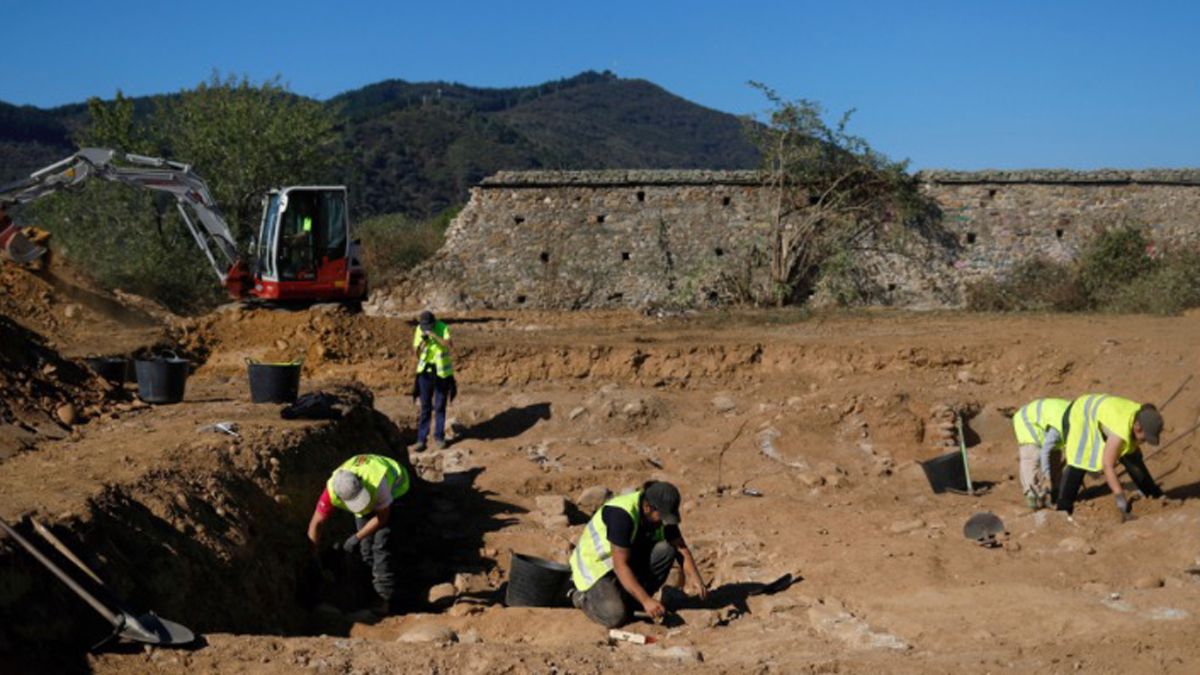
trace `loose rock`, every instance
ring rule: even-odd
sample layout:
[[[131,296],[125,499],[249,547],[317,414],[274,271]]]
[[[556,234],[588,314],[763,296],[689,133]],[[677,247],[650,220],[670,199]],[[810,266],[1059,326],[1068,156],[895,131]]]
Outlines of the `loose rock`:
[[[448,643],[457,641],[458,637],[454,630],[448,627],[432,624],[427,624],[412,628],[399,635],[396,641],[406,643],[433,642]]]

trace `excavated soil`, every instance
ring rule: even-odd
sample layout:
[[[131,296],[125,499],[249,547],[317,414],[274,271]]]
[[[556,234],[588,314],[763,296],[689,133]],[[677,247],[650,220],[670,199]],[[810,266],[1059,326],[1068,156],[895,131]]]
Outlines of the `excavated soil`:
[[[1195,371],[1200,314],[1175,318],[869,313],[812,317],[796,312],[744,312],[657,317],[623,313],[484,313],[450,316],[461,396],[451,405],[452,446],[408,456],[416,411],[410,400],[412,323],[325,307],[296,311],[234,307],[175,324],[170,337],[199,363],[182,405],[125,409],[0,462],[0,516],[28,531],[31,516],[49,524],[129,602],[205,633],[202,645],[192,650],[118,648],[87,656],[83,649],[105,635],[104,625],[8,541],[0,541],[0,659],[23,668],[52,649],[54,666],[96,672],[601,672],[654,669],[666,672],[1193,672],[1200,583],[1187,570],[1200,552],[1200,462],[1190,435],[1147,461],[1170,499],[1137,501],[1135,520],[1121,524],[1101,482],[1092,479],[1074,519],[1023,507],[1010,412],[1031,398],[1102,390],[1161,404]],[[575,609],[506,608],[501,601],[512,551],[563,561],[592,505],[583,493],[601,485],[616,492],[651,478],[670,478],[684,493],[683,530],[713,593],[704,603],[670,586],[662,595],[678,616],[664,625],[638,621],[628,629],[659,638],[655,645],[612,644]],[[333,586],[318,587],[303,575],[304,528],[325,475],[348,454],[385,452],[411,463],[420,479],[404,509],[406,613],[377,621],[357,612],[364,597],[350,566]],[[337,392],[348,415],[336,422],[283,421],[274,405],[249,405],[244,360],[289,360],[304,358],[304,388]],[[933,494],[918,462],[955,449],[946,423],[961,413],[979,494]],[[1200,384],[1189,381],[1165,409],[1168,440],[1200,421]],[[1000,547],[984,548],[962,538],[962,523],[976,511],[994,511],[1008,526]],[[238,423],[238,439],[204,429],[218,420]],[[796,582],[782,588],[763,588],[788,573]],[[565,511],[544,497],[565,496]],[[330,541],[351,527],[339,521]]]

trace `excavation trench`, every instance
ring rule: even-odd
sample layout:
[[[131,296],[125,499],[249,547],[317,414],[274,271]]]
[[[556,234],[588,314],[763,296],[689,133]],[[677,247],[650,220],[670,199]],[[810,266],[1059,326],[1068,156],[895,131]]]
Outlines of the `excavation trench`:
[[[356,558],[324,554],[336,578],[318,583],[305,571],[310,556],[304,534],[318,494],[332,467],[358,452],[385,452],[411,468],[405,447],[413,436],[373,408],[370,392],[360,388],[340,392],[352,400],[343,419],[278,430],[220,448],[199,469],[196,462],[164,463],[134,482],[108,485],[78,513],[27,512],[13,525],[45,552],[54,553],[33,531],[31,518],[42,521],[104,579],[114,593],[138,611],[151,611],[203,633],[239,633],[285,635],[347,634],[353,620],[347,616],[368,603],[369,575]],[[471,487],[470,479],[429,482],[413,471],[413,486],[402,508],[393,512],[394,527],[399,536],[402,609],[432,611],[425,601],[432,585],[451,581],[459,571],[488,572],[495,563],[480,556],[484,532],[500,527],[500,514],[514,507],[493,502]],[[0,655],[78,654],[108,634],[112,628],[12,541],[0,538]],[[352,530],[351,518],[334,517],[322,537],[329,548]],[[54,556],[68,570],[67,560]]]

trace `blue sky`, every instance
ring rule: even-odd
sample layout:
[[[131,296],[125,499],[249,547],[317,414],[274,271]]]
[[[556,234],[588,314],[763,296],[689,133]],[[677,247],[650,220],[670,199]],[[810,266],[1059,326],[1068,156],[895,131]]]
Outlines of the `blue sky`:
[[[474,2],[212,0],[204,3],[0,0],[6,18],[0,72],[0,101],[46,107],[112,95],[118,88],[131,95],[164,93],[195,85],[216,70],[262,80],[279,74],[296,93],[322,98],[385,79],[456,81],[475,86],[530,85],[591,70],[611,70],[623,77],[647,79],[702,105],[739,115],[763,110],[762,97],[745,85],[749,79],[765,82],[787,97],[818,100],[834,115],[856,107],[852,129],[894,159],[910,158],[915,168],[1131,168],[1200,167],[1200,2],[1143,1],[847,2],[726,1]]]

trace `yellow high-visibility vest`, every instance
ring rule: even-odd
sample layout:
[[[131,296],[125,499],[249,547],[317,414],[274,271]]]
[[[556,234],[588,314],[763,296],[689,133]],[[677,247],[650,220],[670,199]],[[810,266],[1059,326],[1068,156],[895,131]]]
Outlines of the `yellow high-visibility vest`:
[[[1044,443],[1046,432],[1051,428],[1058,430],[1060,438],[1058,446],[1062,447],[1062,418],[1070,402],[1063,399],[1051,398],[1033,400],[1021,408],[1014,414],[1012,419],[1015,435],[1019,445],[1035,445],[1040,448]]]
[[[364,487],[372,497],[366,509],[370,510],[375,503],[376,495],[385,478],[390,480],[392,498],[396,499],[406,494],[410,486],[409,477],[403,466],[391,458],[378,455],[365,454],[352,457],[336,469],[327,482],[327,490],[331,503],[342,510],[351,511],[333,490],[333,475],[342,470],[355,474],[362,482]],[[364,515],[366,511],[354,515]]]
[[[413,348],[422,347],[418,355],[417,373],[423,373],[428,365],[434,365],[438,378],[449,378],[453,373],[449,350],[432,340],[426,340],[423,348],[421,343],[423,336],[419,326],[414,331]],[[450,340],[449,326],[438,320],[430,331],[443,340]]]
[[[1101,471],[1106,440],[1101,430],[1102,426],[1123,440],[1119,456],[1123,456],[1138,449],[1132,430],[1135,417],[1142,404],[1124,398],[1102,394],[1087,394],[1076,399],[1071,405],[1068,421],[1067,436],[1064,447],[1064,455],[1068,465],[1091,472]]]
[[[629,514],[633,521],[633,537],[636,541],[637,531],[641,521],[641,515],[639,507],[642,491],[638,490],[632,493],[615,497],[607,502],[597,510],[582,533],[574,552],[570,558],[573,584],[581,592],[586,591],[607,573],[613,570],[612,547],[607,537],[607,529],[602,516],[605,507],[616,507]],[[664,528],[660,523],[653,534],[653,540],[657,542],[665,539]]]

